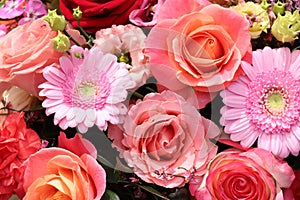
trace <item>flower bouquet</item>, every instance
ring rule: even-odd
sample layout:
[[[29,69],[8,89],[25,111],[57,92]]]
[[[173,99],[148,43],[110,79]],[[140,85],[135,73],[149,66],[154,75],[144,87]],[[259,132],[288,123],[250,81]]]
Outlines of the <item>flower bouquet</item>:
[[[300,30],[300,1],[296,0],[244,0],[116,0],[112,1],[62,0],[7,0],[0,2],[0,161],[0,199],[22,199],[26,200],[45,199],[95,200],[144,199],[251,200],[295,200],[300,199],[300,100],[300,43],[298,38]]]

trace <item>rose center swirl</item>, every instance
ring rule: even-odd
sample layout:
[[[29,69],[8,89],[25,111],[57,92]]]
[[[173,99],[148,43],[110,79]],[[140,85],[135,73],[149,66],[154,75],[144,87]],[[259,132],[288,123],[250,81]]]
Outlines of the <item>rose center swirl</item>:
[[[285,133],[290,131],[291,127],[299,121],[300,105],[299,97],[300,91],[300,82],[293,77],[290,72],[276,69],[272,71],[259,73],[254,80],[253,80],[248,84],[247,99],[247,114],[248,118],[255,126],[258,131],[269,134]]]

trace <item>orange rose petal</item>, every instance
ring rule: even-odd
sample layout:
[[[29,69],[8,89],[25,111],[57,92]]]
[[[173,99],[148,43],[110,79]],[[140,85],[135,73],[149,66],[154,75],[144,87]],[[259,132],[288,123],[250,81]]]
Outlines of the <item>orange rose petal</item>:
[[[47,185],[50,185],[57,189],[59,191],[68,196],[70,196],[70,189],[69,189],[67,184],[65,183],[64,182],[61,178],[62,177],[56,176],[53,177],[47,181]]]

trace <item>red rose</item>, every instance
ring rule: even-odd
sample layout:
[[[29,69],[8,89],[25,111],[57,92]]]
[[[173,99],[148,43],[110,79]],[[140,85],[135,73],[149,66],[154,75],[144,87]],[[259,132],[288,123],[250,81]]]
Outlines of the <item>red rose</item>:
[[[141,7],[142,0],[116,0],[112,1],[108,0],[95,1],[83,0],[60,0],[60,7],[61,11],[65,17],[69,20],[74,27],[77,28],[77,22],[73,15],[73,9],[79,6],[83,14],[83,15],[80,21],[81,26],[89,33],[94,33],[102,28],[111,27],[113,24],[118,25],[125,24],[129,22],[129,14],[134,10]]]

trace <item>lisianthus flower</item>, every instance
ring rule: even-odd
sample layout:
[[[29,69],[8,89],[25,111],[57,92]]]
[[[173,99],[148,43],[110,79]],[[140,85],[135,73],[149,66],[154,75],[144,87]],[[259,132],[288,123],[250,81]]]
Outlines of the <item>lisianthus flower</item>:
[[[128,73],[126,63],[117,63],[117,57],[111,54],[103,54],[100,48],[96,47],[88,51],[84,51],[77,48],[72,48],[78,50],[77,52],[71,51],[73,57],[64,56],[60,58],[60,62],[61,70],[53,66],[48,66],[45,70],[43,74],[47,81],[38,87],[42,88],[40,95],[46,97],[42,105],[46,110],[47,115],[55,113],[54,118],[54,124],[58,124],[63,129],[70,127],[77,127],[80,133],[84,133],[95,124],[102,130],[107,129],[107,122],[114,124],[122,123],[127,111],[126,107],[122,102],[127,98],[127,90],[135,86]]]
[[[245,147],[249,147],[257,140],[258,147],[271,151],[276,155],[282,158],[286,157],[291,153],[297,156],[300,150],[300,120],[299,122],[300,106],[299,96],[300,94],[300,51],[298,50],[291,53],[288,48],[273,49],[266,47],[262,50],[253,51],[253,65],[243,62],[242,67],[245,72],[246,76],[242,76],[235,82],[231,84],[228,88],[221,92],[225,105],[221,110],[222,116],[220,120],[221,124],[225,126],[224,131],[230,135],[231,140],[236,141],[241,141],[241,145]]]
[[[0,19],[12,19],[19,16],[23,14],[24,10],[23,5],[24,7],[25,1],[26,0],[7,0],[1,8],[0,6]]]
[[[119,26],[114,25],[110,28],[100,30],[96,32],[96,38],[94,41],[95,46],[99,46],[104,53],[110,53],[114,54],[118,56],[118,60],[127,63],[129,73],[132,78],[136,83],[136,88],[144,84],[150,76],[150,70],[146,63],[147,59],[143,51],[145,46],[145,42],[146,36],[140,28],[129,24],[127,25],[117,25]]]
[[[257,39],[261,34],[263,32],[267,33],[267,29],[270,28],[270,20],[268,14],[268,13],[265,9],[264,10],[260,4],[252,2],[248,1],[250,2],[244,2],[232,7],[231,8],[237,11],[243,15],[249,22],[249,28],[250,34],[252,39]]]

